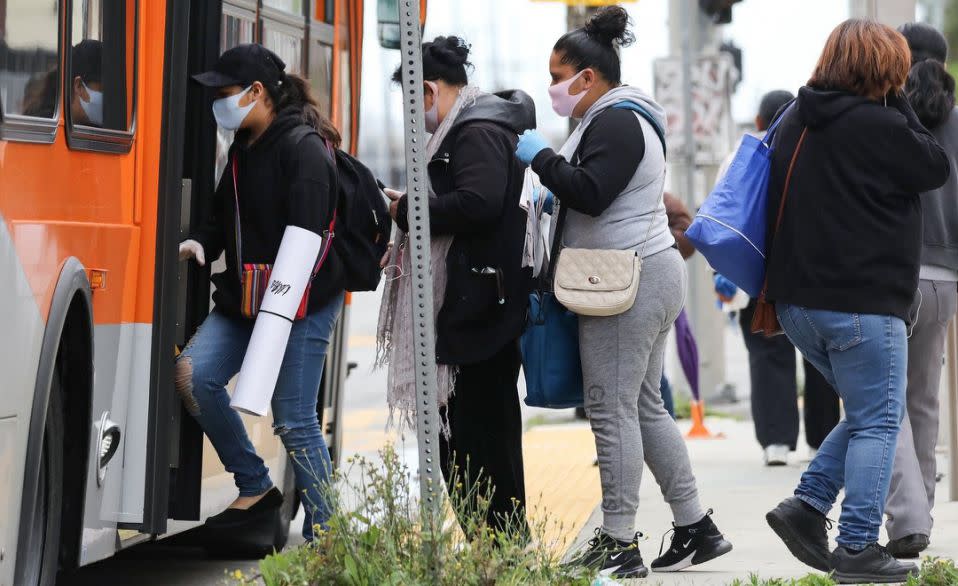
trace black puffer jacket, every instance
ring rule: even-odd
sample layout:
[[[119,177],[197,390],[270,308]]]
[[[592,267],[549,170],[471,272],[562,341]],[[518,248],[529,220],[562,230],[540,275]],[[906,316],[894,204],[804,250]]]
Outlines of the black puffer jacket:
[[[531,281],[531,270],[521,268],[527,214],[518,206],[526,167],[514,155],[519,133],[536,127],[535,109],[531,98],[520,90],[481,96],[473,105],[466,106],[428,166],[429,176],[437,197],[430,199],[430,224],[433,235],[454,235],[454,241],[447,257],[447,289],[437,324],[437,361],[442,364],[474,364],[495,355],[503,346],[516,340],[524,329]],[[407,201],[405,197],[399,203],[397,225],[407,232]]]

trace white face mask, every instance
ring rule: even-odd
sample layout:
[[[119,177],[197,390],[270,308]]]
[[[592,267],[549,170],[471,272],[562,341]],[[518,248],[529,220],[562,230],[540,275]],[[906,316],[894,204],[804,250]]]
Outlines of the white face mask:
[[[238,130],[245,119],[256,103],[254,100],[245,106],[240,106],[239,103],[242,97],[249,92],[252,86],[250,86],[235,95],[215,100],[212,104],[212,108],[215,120],[220,127],[226,130],[233,131]]]
[[[439,125],[439,89],[436,83],[429,81],[423,82],[432,90],[433,100],[433,105],[429,110],[425,112],[425,118],[424,123],[426,131],[431,134],[437,130]]]
[[[103,92],[91,90],[85,83],[81,81],[85,90],[89,97],[89,101],[84,101],[79,95],[79,103],[91,124],[95,126],[102,126],[103,122]]]

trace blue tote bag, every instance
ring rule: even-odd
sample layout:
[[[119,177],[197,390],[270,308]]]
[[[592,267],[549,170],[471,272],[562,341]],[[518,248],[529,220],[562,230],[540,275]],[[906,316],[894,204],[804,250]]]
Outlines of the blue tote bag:
[[[579,350],[578,316],[561,305],[555,297],[551,286],[554,276],[554,264],[550,263],[548,269],[540,273],[537,290],[531,292],[527,328],[520,339],[520,346],[527,393],[525,401],[528,406],[559,409],[581,407],[583,403],[583,380]],[[560,206],[550,259],[556,259],[561,245],[561,236],[565,221],[567,209]]]
[[[792,106],[776,120],[763,139],[748,135],[744,137],[725,176],[721,178],[698,211],[685,235],[716,271],[727,278],[753,298],[758,297],[762,290],[765,278],[768,189],[771,165],[772,145],[776,129]]]
[[[520,341],[527,392],[525,403],[530,406],[559,409],[581,407],[583,403],[583,382],[578,340],[578,317],[562,306],[551,292],[536,291],[530,295],[529,324]]]

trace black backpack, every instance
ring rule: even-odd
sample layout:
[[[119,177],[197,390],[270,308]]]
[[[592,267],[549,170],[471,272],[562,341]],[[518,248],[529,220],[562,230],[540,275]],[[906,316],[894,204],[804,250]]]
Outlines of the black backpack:
[[[392,228],[392,224],[386,200],[374,175],[366,166],[350,155],[338,149],[332,149],[335,155],[334,165],[336,169],[338,195],[335,234],[332,245],[342,263],[346,279],[346,291],[375,291],[378,287],[382,273],[380,262],[387,250]],[[291,132],[294,145],[307,135],[317,132],[309,126],[301,125]]]

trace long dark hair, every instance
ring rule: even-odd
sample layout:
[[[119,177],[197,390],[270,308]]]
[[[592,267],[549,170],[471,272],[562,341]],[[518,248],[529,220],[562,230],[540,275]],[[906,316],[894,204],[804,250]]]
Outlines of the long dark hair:
[[[926,128],[935,129],[941,125],[947,120],[955,106],[955,94],[956,84],[955,80],[948,72],[942,63],[933,59],[927,59],[917,63],[911,68],[905,88],[908,99],[919,119]]]
[[[441,80],[453,86],[464,86],[468,84],[468,69],[472,68],[469,58],[471,47],[465,40],[457,36],[438,36],[433,41],[429,41],[422,44],[422,57],[423,77],[424,81],[436,81]],[[392,81],[396,83],[402,83],[403,68],[401,64],[393,73]]]
[[[635,42],[635,35],[629,30],[631,21],[626,10],[619,6],[609,6],[601,9],[589,19],[585,26],[565,34],[554,45],[553,51],[562,55],[561,63],[570,64],[579,72],[588,68],[596,69],[609,82],[616,85],[621,83],[621,62],[617,48],[628,46]]]
[[[298,108],[302,113],[304,123],[314,127],[320,135],[331,143],[334,147],[339,148],[342,142],[341,134],[327,117],[321,112],[318,101],[313,94],[308,82],[299,75],[283,73],[279,85],[264,85],[276,112],[282,111],[287,108]]]

